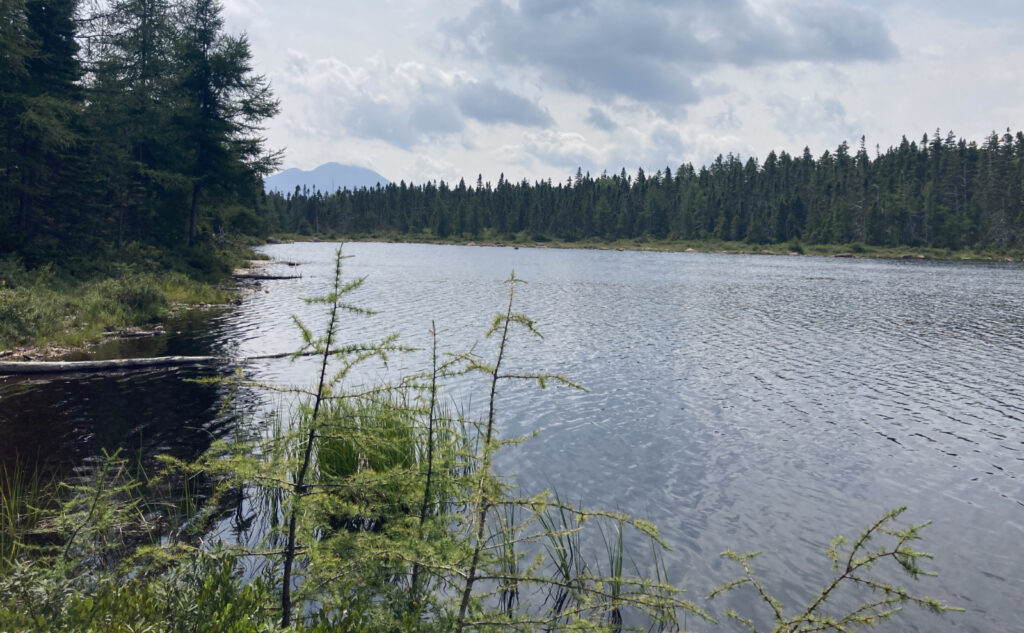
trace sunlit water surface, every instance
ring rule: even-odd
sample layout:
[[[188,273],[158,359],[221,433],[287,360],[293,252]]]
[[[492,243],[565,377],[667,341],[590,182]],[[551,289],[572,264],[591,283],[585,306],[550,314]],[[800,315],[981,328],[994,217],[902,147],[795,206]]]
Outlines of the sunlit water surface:
[[[368,277],[352,300],[382,314],[345,321],[344,339],[361,342],[399,331],[405,344],[427,349],[432,321],[436,321],[443,350],[490,352],[494,347],[481,336],[505,300],[509,273],[530,282],[517,290],[516,309],[535,319],[545,338],[513,337],[509,367],[563,374],[586,386],[588,392],[520,386],[504,390],[499,400],[499,417],[505,437],[540,431],[539,437],[506,452],[501,465],[527,490],[554,489],[563,498],[653,519],[674,551],[666,556],[671,578],[697,600],[736,572],[718,556],[724,549],[765,552],[756,562],[770,588],[793,608],[807,601],[830,573],[825,548],[835,534],[853,535],[889,509],[907,504],[910,521],[930,521],[922,548],[937,555],[930,567],[940,575],[917,588],[968,611],[940,618],[910,611],[882,628],[895,631],[957,630],[993,633],[1023,630],[1019,600],[1024,577],[1024,272],[1021,265],[387,244],[346,244],[345,275]],[[74,461],[111,445],[193,454],[233,425],[218,404],[225,388],[182,380],[231,370],[223,368],[34,380],[0,378],[0,440],[4,460],[34,452],[56,460]],[[168,327],[179,334],[99,349],[100,356],[209,352],[235,357],[292,351],[301,343],[291,315],[298,315],[314,329],[325,322],[321,307],[300,300],[324,292],[333,271],[333,244],[291,244],[265,247],[267,255],[302,266],[270,265],[272,272],[302,272],[302,279],[265,282],[238,307],[183,317]],[[282,384],[313,382],[313,363],[275,360],[250,364],[249,377]],[[356,377],[367,381],[429,366],[423,350]],[[452,388],[455,401],[478,409],[486,395],[467,382]],[[751,609],[747,596],[707,606],[719,616],[726,605]]]

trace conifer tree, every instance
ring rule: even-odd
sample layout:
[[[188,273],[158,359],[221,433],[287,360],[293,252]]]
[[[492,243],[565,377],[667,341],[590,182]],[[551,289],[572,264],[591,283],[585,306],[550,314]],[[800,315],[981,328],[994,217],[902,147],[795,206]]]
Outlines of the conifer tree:
[[[262,131],[264,122],[278,113],[279,106],[265,77],[254,72],[248,41],[245,36],[235,36],[225,33],[221,5],[218,0],[188,0],[180,6],[178,18],[180,26],[176,59],[179,65],[177,74],[182,97],[182,109],[176,121],[188,154],[186,171],[192,186],[188,228],[188,244],[195,244],[199,229],[201,207],[205,197],[213,198],[238,191],[251,183],[251,177],[269,174],[279,161],[279,153],[267,152]]]

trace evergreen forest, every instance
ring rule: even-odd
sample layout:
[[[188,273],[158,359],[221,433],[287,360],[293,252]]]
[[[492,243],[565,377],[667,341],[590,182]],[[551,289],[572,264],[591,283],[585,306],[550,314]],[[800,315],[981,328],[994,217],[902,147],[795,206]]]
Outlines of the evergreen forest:
[[[253,213],[262,192],[262,178],[277,166],[277,155],[265,148],[261,124],[279,111],[268,82],[254,70],[247,39],[226,33],[220,3],[215,0],[116,0],[86,4],[76,0],[0,0],[0,254],[15,254],[31,268],[51,261],[59,266],[72,254],[116,256],[127,244],[155,247],[157,252],[193,252],[215,234],[254,232]]]
[[[903,138],[898,146],[870,154],[863,141],[854,153],[846,142],[816,158],[806,148],[800,156],[770,152],[763,162],[730,154],[699,168],[689,164],[647,173],[590,176],[579,171],[567,181],[512,182],[501,176],[495,186],[479,177],[474,185],[431,182],[420,185],[401,183],[370,189],[327,193],[297,189],[292,195],[269,194],[265,218],[270,229],[294,233],[427,234],[439,237],[504,238],[519,236],[527,241],[643,238],[781,243],[796,239],[815,244],[859,243],[883,246],[1007,249],[1024,245],[1024,132],[992,134],[981,144],[938,131],[915,142]]]

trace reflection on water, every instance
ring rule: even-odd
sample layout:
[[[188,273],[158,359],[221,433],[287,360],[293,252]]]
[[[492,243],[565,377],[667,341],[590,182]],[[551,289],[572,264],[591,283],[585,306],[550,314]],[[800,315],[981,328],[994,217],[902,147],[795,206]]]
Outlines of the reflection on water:
[[[503,280],[512,272],[531,282],[520,291],[518,308],[538,321],[544,341],[517,339],[509,362],[521,368],[565,374],[589,387],[589,394],[518,387],[505,390],[498,405],[508,436],[539,429],[540,437],[506,454],[502,465],[530,489],[556,487],[561,497],[647,516],[655,521],[672,547],[668,571],[697,598],[731,574],[716,555],[726,548],[766,551],[757,563],[785,603],[803,603],[828,574],[824,550],[833,534],[852,534],[890,508],[907,504],[913,521],[932,519],[923,548],[936,553],[939,579],[925,581],[924,590],[969,610],[937,624],[932,616],[910,612],[899,619],[898,630],[1013,631],[1018,624],[1016,603],[1024,574],[1024,388],[1020,360],[1024,355],[1024,269],[1017,265],[951,263],[374,244],[347,245],[346,273],[370,277],[355,301],[383,312],[375,319],[354,319],[344,327],[347,340],[361,341],[399,330],[405,342],[425,349],[432,318],[444,330],[442,341],[449,350],[464,350],[477,341],[504,298]],[[4,459],[31,451],[68,461],[117,443],[189,454],[231,426],[219,410],[220,388],[183,381],[197,370],[161,370],[139,374],[33,381],[0,379],[0,437]],[[292,351],[300,342],[290,316],[296,312],[314,329],[323,320],[318,309],[298,300],[322,292],[331,275],[333,244],[293,244],[266,248],[274,258],[302,262],[303,279],[267,282],[238,309],[201,315],[198,322],[168,327],[184,334],[130,342],[134,350],[110,350],[109,354],[215,353],[236,356]],[[249,376],[266,382],[311,383],[312,363],[271,360],[248,367]],[[422,351],[393,363],[391,373],[426,366]],[[455,385],[456,398],[467,400],[469,385]],[[374,380],[382,369],[361,377]]]

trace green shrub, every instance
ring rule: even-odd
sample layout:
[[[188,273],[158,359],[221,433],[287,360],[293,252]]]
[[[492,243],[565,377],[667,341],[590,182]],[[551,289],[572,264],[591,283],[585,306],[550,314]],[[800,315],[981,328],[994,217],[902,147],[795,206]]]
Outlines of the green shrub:
[[[8,256],[0,260],[0,290],[7,289],[11,289],[32,284],[34,276],[29,273],[20,259],[13,256]]]
[[[167,310],[168,302],[160,283],[150,274],[128,274],[122,277],[95,282],[88,285],[84,294],[87,307],[86,313],[93,319],[107,317],[116,325],[135,325],[155,321]]]
[[[51,337],[63,328],[67,320],[67,315],[73,311],[61,294],[39,285],[28,288],[23,287],[12,290],[0,289],[0,347],[10,347],[29,343],[34,339]]]

